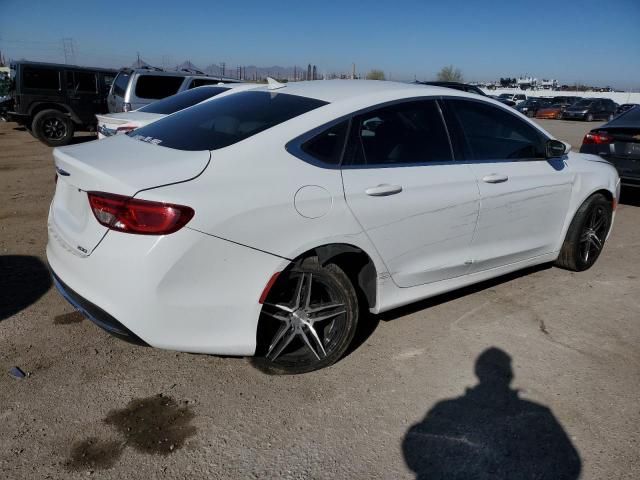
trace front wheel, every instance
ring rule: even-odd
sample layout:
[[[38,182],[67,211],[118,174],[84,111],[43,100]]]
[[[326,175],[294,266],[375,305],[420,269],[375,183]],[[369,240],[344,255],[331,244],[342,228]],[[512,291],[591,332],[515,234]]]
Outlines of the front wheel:
[[[588,122],[592,122],[594,118],[592,114],[590,112],[588,115],[587,113],[586,120]]]
[[[588,269],[595,263],[601,252],[611,225],[612,213],[612,204],[603,194],[595,194],[590,197],[580,206],[571,223],[555,265],[574,271],[583,271]]]
[[[340,267],[334,264],[320,265],[316,257],[309,257],[281,275],[272,289],[262,309],[258,329],[258,346],[254,363],[261,369],[270,373],[283,374],[296,374],[309,372],[331,365],[341,358],[351,343],[355,335],[359,312],[356,292],[348,277]]]

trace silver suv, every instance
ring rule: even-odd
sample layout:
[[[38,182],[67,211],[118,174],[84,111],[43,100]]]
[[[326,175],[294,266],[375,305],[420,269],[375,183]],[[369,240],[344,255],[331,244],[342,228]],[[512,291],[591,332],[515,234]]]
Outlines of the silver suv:
[[[155,101],[189,89],[205,85],[224,83],[237,83],[234,79],[210,76],[191,72],[179,71],[165,71],[149,67],[137,69],[122,69],[117,75],[110,89],[107,100],[109,113],[127,112],[135,110]]]

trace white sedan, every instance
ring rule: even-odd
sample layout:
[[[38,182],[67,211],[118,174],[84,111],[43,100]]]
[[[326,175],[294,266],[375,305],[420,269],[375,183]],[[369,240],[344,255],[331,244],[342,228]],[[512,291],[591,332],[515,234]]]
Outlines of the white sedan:
[[[365,309],[374,314],[546,261],[577,272],[593,266],[611,229],[619,191],[619,179],[614,167],[596,156],[576,153],[518,112],[490,99],[450,89],[388,82],[338,80],[270,85],[196,105],[126,135],[54,150],[58,186],[50,210],[47,255],[57,288],[77,308],[98,325],[119,337],[161,348],[225,355],[256,355],[263,367],[279,373],[301,373],[328,366],[345,354]]]
[[[96,115],[98,139],[103,139],[118,134],[127,133],[135,129],[149,124],[176,112],[183,110],[202,102],[210,100],[219,95],[227,95],[260,87],[260,84],[253,83],[249,84],[238,83],[238,84],[209,85],[193,88],[151,103],[133,111],[117,113]]]

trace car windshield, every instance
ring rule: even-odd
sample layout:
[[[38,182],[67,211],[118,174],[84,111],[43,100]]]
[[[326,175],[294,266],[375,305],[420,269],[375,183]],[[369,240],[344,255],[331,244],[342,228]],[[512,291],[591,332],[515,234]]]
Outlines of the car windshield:
[[[239,93],[194,106],[135,130],[127,135],[135,139],[174,149],[191,151],[220,149],[234,144],[328,103],[317,99],[276,92],[253,91]]]
[[[197,104],[205,100],[213,97],[229,89],[225,87],[200,87],[173,95],[164,99],[154,102],[139,109],[138,111],[142,112],[168,115],[192,106]]]
[[[588,107],[592,105],[593,101],[594,100],[583,100],[579,101],[572,106],[576,107]]]

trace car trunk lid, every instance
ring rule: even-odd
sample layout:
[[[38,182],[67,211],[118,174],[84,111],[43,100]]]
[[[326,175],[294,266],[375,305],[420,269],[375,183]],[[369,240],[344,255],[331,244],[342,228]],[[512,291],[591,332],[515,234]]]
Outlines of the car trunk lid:
[[[85,256],[90,255],[108,230],[96,220],[90,206],[87,194],[90,191],[100,191],[133,197],[140,191],[160,186],[188,181],[200,175],[206,168],[210,160],[210,151],[182,151],[170,149],[133,139],[126,135],[119,135],[112,138],[97,142],[90,142],[80,145],[55,149],[54,156],[57,175],[56,190],[51,208],[50,229],[56,238],[64,243],[74,253]]]

